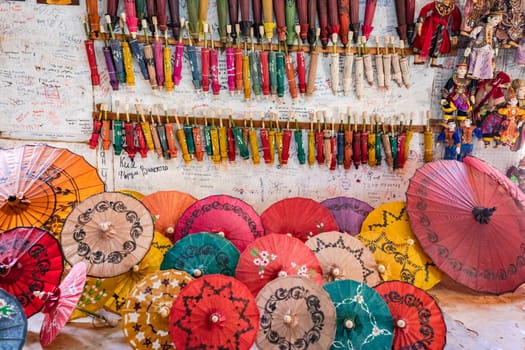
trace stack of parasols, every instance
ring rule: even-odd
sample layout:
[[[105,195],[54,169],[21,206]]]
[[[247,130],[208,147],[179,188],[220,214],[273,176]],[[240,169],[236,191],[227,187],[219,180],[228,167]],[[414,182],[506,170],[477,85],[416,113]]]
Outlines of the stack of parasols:
[[[142,77],[155,90],[163,89],[170,93],[183,81],[183,65],[188,64],[194,91],[208,96],[211,87],[212,97],[219,98],[225,87],[231,95],[242,95],[246,101],[268,98],[280,100],[287,95],[294,101],[300,96],[311,97],[315,90],[319,49],[330,54],[331,86],[334,96],[341,92],[347,97],[353,90],[358,100],[363,96],[365,83],[381,90],[389,89],[392,83],[409,88],[411,79],[406,51],[410,46],[411,35],[406,33],[414,28],[415,1],[396,1],[396,8],[399,38],[371,36],[377,0],[367,0],[361,20],[358,0],[335,1],[235,0],[217,0],[213,5],[207,0],[189,0],[182,4],[177,0],[147,1],[124,0],[124,9],[119,15],[117,0],[108,0],[105,16],[100,16],[97,1],[88,0],[87,17],[82,19],[86,34],[85,47],[90,67],[92,86],[101,85],[93,39],[102,40],[105,65],[112,90],[119,90],[123,86],[133,88],[136,84],[133,65],[138,65]],[[219,67],[221,59],[226,63],[227,81],[220,81]],[[209,7],[216,8],[217,23],[208,23]],[[341,56],[343,60],[342,80],[339,76]],[[304,45],[308,47],[309,59],[305,57]],[[181,13],[179,8],[185,8],[187,13]]]
[[[441,310],[430,292],[445,274],[467,287],[482,293],[499,294],[512,291],[525,281],[525,270],[522,263],[525,226],[525,196],[513,183],[486,162],[470,156],[463,161],[443,160],[428,163],[416,171],[409,183],[405,202],[392,202],[373,207],[357,198],[335,197],[319,201],[303,197],[285,198],[270,205],[259,214],[244,200],[227,195],[213,195],[198,199],[182,191],[161,191],[146,195],[128,190],[107,193],[95,169],[70,151],[41,145],[0,150],[0,171],[5,179],[0,192],[0,277],[0,339],[12,349],[21,349],[25,341],[28,318],[40,312],[45,314],[39,339],[44,346],[51,344],[71,319],[88,316],[109,327],[120,322],[103,314],[102,309],[121,317],[120,323],[129,345],[135,349],[218,347],[230,349],[277,349],[294,344],[318,349],[339,348],[392,349],[415,348],[443,349],[446,341],[446,327]]]
[[[148,113],[144,113],[142,105],[135,105],[136,114],[129,114],[129,104],[124,105],[125,117],[121,117],[120,102],[115,101],[116,110],[108,117],[108,106],[101,103],[99,112],[94,118],[89,148],[109,151],[112,145],[116,157],[123,153],[133,160],[138,153],[142,159],[153,153],[159,158],[168,160],[181,157],[186,164],[211,159],[215,165],[251,160],[254,166],[260,164],[262,154],[265,164],[270,165],[277,163],[284,168],[292,156],[302,165],[325,167],[330,170],[358,168],[365,165],[374,168],[384,164],[393,171],[404,168],[410,154],[410,146],[414,133],[413,123],[414,113],[410,114],[409,121],[403,113],[386,121],[378,114],[367,115],[364,111],[360,117],[348,108],[346,112],[328,119],[326,111],[311,112],[307,131],[299,126],[297,113],[289,111],[286,120],[280,121],[276,113],[260,114],[259,127],[254,127],[253,112],[245,112],[242,119],[234,120],[231,109],[226,112],[205,109],[200,113],[194,109],[191,116],[187,110],[181,116],[174,107],[172,115],[168,115],[168,105],[147,107]],[[427,112],[424,140],[425,147],[424,160],[429,163],[433,158],[433,134],[430,128],[430,116]]]

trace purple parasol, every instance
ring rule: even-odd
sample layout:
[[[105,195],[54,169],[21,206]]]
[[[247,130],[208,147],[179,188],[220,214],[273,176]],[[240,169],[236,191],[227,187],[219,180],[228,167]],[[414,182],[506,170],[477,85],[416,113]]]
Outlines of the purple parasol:
[[[330,210],[338,225],[340,232],[345,232],[353,236],[354,236],[360,232],[362,223],[367,216],[374,208],[365,202],[355,198],[342,196],[340,197],[335,197],[327,199],[321,202],[321,204]]]

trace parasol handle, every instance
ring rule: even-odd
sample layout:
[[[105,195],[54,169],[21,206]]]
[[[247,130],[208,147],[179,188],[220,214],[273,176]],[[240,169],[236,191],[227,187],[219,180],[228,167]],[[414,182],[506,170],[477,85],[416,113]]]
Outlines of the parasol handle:
[[[472,209],[472,213],[476,221],[480,223],[481,224],[488,224],[490,221],[490,219],[493,214],[496,210],[496,207],[487,208],[483,207],[475,207]]]

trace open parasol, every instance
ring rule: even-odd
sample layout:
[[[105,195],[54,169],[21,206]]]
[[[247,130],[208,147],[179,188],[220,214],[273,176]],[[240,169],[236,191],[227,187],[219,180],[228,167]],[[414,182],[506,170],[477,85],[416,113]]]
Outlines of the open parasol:
[[[388,350],[392,349],[392,344],[394,336],[392,316],[387,304],[379,294],[372,288],[362,283],[352,280],[339,280],[324,285],[323,287],[328,293],[336,309],[337,321],[337,327],[336,336],[331,349],[337,349]]]
[[[67,322],[73,311],[76,307],[83,290],[84,285],[86,278],[86,265],[82,262],[74,265],[66,276],[52,292],[48,292],[34,291],[38,298],[45,300],[43,309],[44,317],[40,332],[40,343],[44,348],[53,342]]]
[[[219,235],[205,232],[191,234],[177,241],[173,246],[166,254],[160,266],[161,270],[174,269],[185,271],[194,277],[200,277],[204,275],[217,274],[221,274],[231,276],[235,276],[235,272],[240,254],[238,250],[230,241]]]
[[[140,201],[119,192],[102,192],[83,200],[69,215],[64,225],[61,236],[61,243],[65,258],[71,266],[83,260],[87,265],[87,275],[97,277],[113,277],[130,270],[135,265],[140,262],[150,248],[154,232],[153,221],[148,210]]]
[[[27,333],[27,329],[28,325],[26,316],[23,308],[15,296],[14,296],[0,288],[0,348],[7,350],[21,350],[24,345]]]
[[[363,221],[374,208],[372,206],[365,202],[356,198],[341,196],[326,199],[320,203],[330,210],[337,223],[339,228],[338,231],[347,233],[351,235],[356,235],[360,230]]]
[[[202,277],[187,284],[181,291],[173,303],[169,318],[169,332],[176,349],[193,349],[197,348],[210,349],[217,348],[247,350],[251,348],[257,335],[259,314],[255,299],[245,285],[232,277],[217,274]]]
[[[524,244],[525,220],[524,212],[525,196],[505,175],[484,161],[473,157],[467,157],[461,162],[450,160],[440,160],[429,163],[418,169],[410,181],[407,192],[407,210],[411,226],[425,251],[433,259],[437,266],[456,281],[478,291],[498,294],[512,291],[525,281],[525,266],[521,263],[524,253],[522,248]]]
[[[145,196],[141,201],[146,207],[154,218],[155,230],[160,232],[168,238],[173,238],[175,227],[181,216],[188,207],[197,201],[198,199],[187,193],[174,190],[168,190],[166,191],[158,191]]]
[[[0,287],[17,298],[24,309],[25,313],[28,318],[38,312],[43,307],[44,301],[34,297],[32,292],[37,290],[51,293],[59,283],[63,270],[63,256],[58,242],[48,231],[32,227],[18,227],[1,233],[0,236]]]
[[[280,277],[290,275],[297,275],[309,278],[313,280],[317,283],[322,284],[322,270],[318,260],[314,253],[302,242],[296,238],[285,235],[270,234],[257,239],[248,246],[241,254],[236,271],[236,277],[241,281],[245,283],[255,296],[267,282]]]
[[[121,325],[128,344],[134,349],[141,350],[148,349],[174,349],[173,343],[169,334],[169,323],[168,318],[173,301],[177,298],[181,290],[194,279],[185,272],[176,270],[166,270],[153,272],[145,276],[130,292],[127,297],[124,305],[121,310],[122,318]]]
[[[249,204],[238,198],[227,195],[213,195],[200,199],[189,206],[179,220],[175,230],[175,241],[192,233],[201,232],[223,233],[224,237],[228,239],[242,252],[246,246],[256,238],[264,235],[264,229],[259,216],[255,210]]]
[[[104,278],[98,289],[107,291],[110,297],[106,299],[103,305],[104,309],[117,314],[121,314],[121,310],[126,300],[128,294],[134,287],[138,283],[148,274],[159,270],[165,255],[172,246],[171,241],[158,232],[155,232],[152,243],[150,248],[142,260],[127,271],[115,277],[108,278]]]
[[[394,325],[394,336],[392,349],[423,349],[436,350],[443,349],[446,343],[446,325],[440,308],[432,296],[423,290],[416,287],[409,283],[398,281],[388,281],[380,284],[374,288],[387,304],[392,316]]]
[[[57,148],[44,145],[26,145],[24,146],[0,150],[0,175],[3,179],[0,191],[0,232],[19,226],[27,226],[42,227],[56,234],[60,232],[64,221],[74,205],[91,195],[104,190],[104,183],[98,174],[96,169],[81,156],[66,149]]]
[[[273,203],[261,214],[261,220],[267,233],[289,234],[300,239],[304,242],[310,237],[314,236],[322,232],[335,231],[339,229],[336,221],[330,211],[325,207],[315,200],[303,197],[289,197]]]
[[[361,233],[355,237],[371,250],[378,265],[379,272],[384,280],[403,280],[424,289],[430,289],[441,280],[441,273],[434,265],[431,259],[425,254],[410,227],[405,202],[391,202],[382,205],[373,210],[367,217],[363,223]]]
[[[310,280],[297,276],[287,276],[270,282],[260,291],[256,298],[260,314],[259,331],[256,342],[259,349],[291,349],[295,348],[324,349],[329,349],[335,337],[336,331],[336,310],[328,294],[321,286]]]
[[[341,232],[333,231],[322,233],[307,240],[305,243],[314,253],[318,259],[323,270],[323,281],[326,283],[336,280],[349,279],[359,281],[365,283],[370,286],[376,285],[380,280],[375,259],[370,250],[361,243],[358,239]]]

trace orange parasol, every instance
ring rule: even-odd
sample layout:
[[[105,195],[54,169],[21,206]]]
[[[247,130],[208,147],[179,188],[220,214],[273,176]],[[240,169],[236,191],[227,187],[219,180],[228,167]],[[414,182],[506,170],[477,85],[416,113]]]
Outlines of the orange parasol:
[[[175,228],[181,216],[188,207],[197,201],[196,198],[187,193],[174,190],[167,191],[158,191],[143,197],[142,202],[150,212],[154,218],[155,226],[155,230],[160,232],[168,238],[173,239]]]
[[[19,226],[31,226],[44,228],[56,234],[60,233],[65,219],[70,212],[73,206],[89,196],[104,190],[104,184],[96,169],[81,156],[68,150],[42,145],[27,145],[19,147],[0,150],[0,176],[2,180],[2,185],[0,189],[0,232]]]
[[[67,218],[61,236],[61,243],[66,260],[73,265],[83,260],[87,265],[87,275],[97,277],[113,277],[128,271],[141,261],[150,248],[153,237],[154,229],[153,221],[147,208],[139,201],[125,194],[117,192],[104,192],[92,196],[79,203]]]

